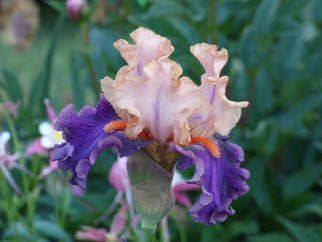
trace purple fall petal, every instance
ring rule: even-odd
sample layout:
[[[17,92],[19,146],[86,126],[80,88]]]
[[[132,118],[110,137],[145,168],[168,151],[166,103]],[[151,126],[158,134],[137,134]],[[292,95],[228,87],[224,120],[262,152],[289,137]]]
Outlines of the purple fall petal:
[[[244,158],[242,148],[232,143],[221,137],[215,137],[221,154],[220,158],[216,158],[210,153],[206,147],[196,144],[184,147],[172,144],[170,148],[174,151],[178,152],[184,155],[179,161],[177,168],[180,169],[189,169],[193,163],[197,167],[194,176],[187,182],[203,186],[202,187],[202,193],[199,199],[188,211],[195,221],[209,225],[224,221],[228,215],[234,214],[234,210],[230,206],[233,200],[237,199],[238,196],[247,193],[249,188],[245,181],[249,178],[249,172],[245,169],[238,167]]]
[[[55,124],[55,129],[63,132],[63,137],[66,142],[55,146],[55,149],[52,160],[59,160],[59,168],[63,170],[71,170],[73,174],[70,180],[71,184],[86,188],[87,177],[90,169],[94,164],[97,157],[104,149],[114,146],[118,148],[121,157],[127,155],[137,152],[137,151],[151,142],[148,140],[132,140],[127,137],[123,131],[116,131],[112,133],[106,133],[103,129],[106,124],[112,121],[120,120],[110,103],[102,95],[96,108],[89,106],[84,106],[76,115],[73,104],[67,105],[60,113]]]

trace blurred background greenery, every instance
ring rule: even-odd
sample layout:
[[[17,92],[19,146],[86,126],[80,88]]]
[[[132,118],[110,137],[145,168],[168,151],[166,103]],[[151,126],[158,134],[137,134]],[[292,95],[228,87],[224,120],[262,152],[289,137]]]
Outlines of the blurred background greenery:
[[[18,118],[13,120],[21,144],[20,153],[39,135],[38,124],[47,119],[43,100],[48,96],[56,112],[72,101],[78,111],[84,104],[97,105],[97,86],[104,76],[113,77],[124,62],[112,43],[120,38],[129,39],[129,33],[139,26],[144,26],[171,40],[175,50],[171,57],[182,66],[184,74],[199,84],[203,69],[189,51],[191,45],[202,42],[212,43],[228,49],[229,59],[223,73],[231,78],[226,92],[229,99],[236,101],[250,101],[250,106],[244,110],[240,123],[231,133],[230,140],[242,146],[245,152],[245,162],[241,165],[250,170],[251,177],[248,181],[251,190],[232,204],[237,213],[223,223],[210,226],[195,223],[187,214],[184,225],[179,228],[175,215],[170,215],[169,226],[172,241],[321,241],[322,235],[322,70],[322,0],[130,0],[115,0],[89,1],[89,11],[83,13],[82,20],[72,21],[67,15],[64,1],[37,1],[40,17],[39,28],[28,48],[19,51],[0,42],[0,101],[20,102]],[[55,195],[56,200],[44,189],[39,191],[36,185],[30,185],[29,192],[38,191],[34,220],[30,222],[35,229],[28,239],[70,240],[81,225],[99,226],[92,222],[105,211],[116,192],[107,181],[108,170],[116,158],[106,151],[99,159],[90,173],[89,186],[84,196],[75,198],[67,192]],[[9,241],[14,231],[22,235],[26,232],[17,225],[15,230],[9,226],[2,201],[7,198],[2,196],[0,202],[0,237]],[[23,219],[28,216],[28,198],[12,195],[12,204]],[[65,203],[64,224],[58,224],[56,203]],[[26,157],[26,166],[33,167],[35,162],[46,163],[49,157]],[[0,114],[0,132],[10,128],[6,119]],[[45,226],[35,226],[36,221],[46,221],[53,232],[46,231]],[[110,218],[98,225],[108,228],[112,222]],[[191,192],[193,200],[197,199],[199,193]],[[187,179],[191,173],[184,173]]]

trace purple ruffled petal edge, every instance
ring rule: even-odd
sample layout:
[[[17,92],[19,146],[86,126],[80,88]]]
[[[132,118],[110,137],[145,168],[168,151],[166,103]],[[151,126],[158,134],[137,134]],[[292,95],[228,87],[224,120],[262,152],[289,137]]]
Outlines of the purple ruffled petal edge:
[[[215,137],[216,141],[221,153],[220,158],[216,158],[209,152],[207,148],[200,144],[196,144],[184,147],[173,144],[169,147],[173,151],[178,152],[184,155],[179,161],[177,168],[180,169],[187,169],[194,165],[197,167],[194,175],[188,182],[194,184],[200,185],[202,188],[201,196],[188,212],[196,222],[198,222],[210,225],[226,220],[227,216],[236,213],[231,207],[232,200],[239,198],[237,197],[248,192],[249,188],[245,180],[249,179],[249,173],[246,169],[238,167],[244,158],[242,147],[229,142],[226,138],[220,137]]]
[[[66,142],[57,146],[56,144],[53,156],[53,160],[59,160],[58,165],[61,170],[72,170],[72,176],[69,181],[72,185],[78,185],[85,189],[86,187],[89,170],[93,166],[98,155],[104,150],[110,147],[115,147],[119,150],[120,156],[126,156],[134,153],[143,147],[149,144],[150,140],[139,139],[135,140],[131,140],[126,136],[124,131],[116,131],[112,133],[106,133],[103,129],[106,124],[112,121],[120,120],[110,103],[101,95],[100,100],[96,108],[89,106],[84,106],[76,115],[73,104],[68,105],[59,113],[55,125],[55,129],[63,132],[63,137]]]

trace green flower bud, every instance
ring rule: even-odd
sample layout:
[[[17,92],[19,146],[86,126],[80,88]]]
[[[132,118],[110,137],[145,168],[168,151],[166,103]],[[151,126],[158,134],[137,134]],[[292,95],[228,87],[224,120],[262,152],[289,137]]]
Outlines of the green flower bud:
[[[175,202],[174,194],[171,185],[173,174],[173,169],[170,173],[156,163],[145,149],[143,149],[138,152],[130,156],[127,165],[128,174],[131,184],[132,194],[134,205],[140,217],[142,223],[142,227],[146,227],[151,228],[156,226],[171,210]]]

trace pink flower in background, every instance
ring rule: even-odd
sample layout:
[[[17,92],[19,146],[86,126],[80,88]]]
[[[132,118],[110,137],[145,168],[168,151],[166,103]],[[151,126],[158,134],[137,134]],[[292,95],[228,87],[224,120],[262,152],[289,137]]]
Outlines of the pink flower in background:
[[[118,157],[116,161],[111,168],[108,179],[109,179],[110,184],[114,186],[117,191],[118,191],[113,201],[105,213],[97,221],[97,222],[105,220],[110,214],[114,211],[118,204],[123,204],[118,214],[119,214],[122,209],[122,214],[126,214],[120,217],[124,217],[125,220],[127,215],[128,211],[132,222],[133,229],[138,233],[136,225],[139,219],[137,215],[135,215],[131,194],[131,187],[128,175],[126,166],[128,159],[127,157]],[[114,226],[119,227],[123,223],[121,219],[119,219],[118,226],[114,225]],[[125,227],[125,221],[124,222]]]
[[[186,179],[184,179],[180,172],[179,173],[176,169],[174,172],[173,182],[172,180],[172,186],[174,193],[175,198],[177,203],[178,203],[188,208],[191,207],[192,203],[188,195],[181,192],[187,191],[198,190],[200,189],[200,186],[194,184],[190,184],[186,182]]]
[[[107,238],[107,233],[108,233],[107,229],[103,228],[95,228],[87,226],[83,226],[81,231],[77,231],[76,235],[76,239],[79,240],[93,241],[100,242],[105,242]]]
[[[126,157],[118,157],[117,161],[115,162],[111,168],[109,175],[109,182],[114,186],[116,190],[123,192],[129,189],[130,189],[130,182],[128,176],[126,165],[128,158]]]
[[[67,0],[66,4],[66,8],[69,15],[71,19],[76,20],[80,19],[81,17],[81,13],[83,8],[87,6],[87,2],[83,0]]]
[[[15,168],[19,169],[24,172],[30,174],[29,170],[22,166],[18,163],[16,162],[19,157],[19,154],[13,154],[13,155],[8,152],[6,148],[8,142],[11,136],[9,132],[5,131],[3,131],[0,135],[0,168],[3,173],[7,179],[12,188],[19,194],[23,194],[22,193],[20,189],[15,182],[11,175],[9,171],[10,169]]]
[[[0,102],[0,111],[4,110],[7,111],[12,114],[12,115],[16,120],[18,117],[18,109],[20,105],[21,102],[19,101],[16,103],[11,102],[13,101],[7,101],[3,102]]]
[[[118,212],[113,218],[112,224],[110,230],[108,230],[104,228],[95,228],[87,226],[83,226],[81,231],[77,231],[76,235],[76,239],[80,240],[93,241],[100,242],[113,241],[121,241],[121,238],[119,237],[119,233],[125,228],[127,215],[127,205],[128,204],[124,203]]]

